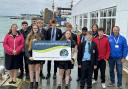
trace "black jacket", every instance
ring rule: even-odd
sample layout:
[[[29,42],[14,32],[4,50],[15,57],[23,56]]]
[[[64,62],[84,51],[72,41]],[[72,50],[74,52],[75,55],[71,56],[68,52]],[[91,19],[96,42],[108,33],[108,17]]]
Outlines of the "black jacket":
[[[91,56],[91,63],[92,67],[93,65],[97,65],[98,57],[98,51],[97,46],[95,42],[91,42],[91,50],[90,48]],[[80,44],[79,49],[78,55],[79,57],[78,61],[78,65],[81,65],[82,64],[82,60],[84,55],[86,42],[85,40],[84,42]]]
[[[31,30],[29,29],[28,28],[25,32],[23,29],[20,29],[19,31],[22,35],[23,33],[24,39],[26,39]]]
[[[62,36],[62,32],[61,29],[56,28],[56,40],[60,40]],[[52,28],[49,28],[47,31],[47,40],[51,40],[51,36]]]
[[[40,34],[41,34],[41,38],[42,40],[46,40],[47,38],[47,31],[43,28],[39,30]]]

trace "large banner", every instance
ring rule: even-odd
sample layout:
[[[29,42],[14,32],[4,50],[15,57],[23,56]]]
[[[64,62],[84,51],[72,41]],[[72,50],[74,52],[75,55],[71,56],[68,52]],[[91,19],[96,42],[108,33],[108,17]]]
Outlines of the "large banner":
[[[34,43],[33,41],[32,47],[32,51],[33,59],[36,60],[57,60],[61,61],[64,60],[62,61],[71,60],[71,42],[61,41],[35,41]]]

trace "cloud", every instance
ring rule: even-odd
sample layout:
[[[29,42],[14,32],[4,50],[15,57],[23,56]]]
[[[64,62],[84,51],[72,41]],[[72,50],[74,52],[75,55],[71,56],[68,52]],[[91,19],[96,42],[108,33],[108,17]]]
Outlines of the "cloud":
[[[40,14],[40,11],[45,8],[52,8],[52,1],[54,0],[0,0],[0,15],[10,15],[8,16],[13,15],[17,15],[25,13],[31,14],[29,13],[36,14]],[[71,0],[55,0],[55,6],[58,7],[69,7],[70,5]]]

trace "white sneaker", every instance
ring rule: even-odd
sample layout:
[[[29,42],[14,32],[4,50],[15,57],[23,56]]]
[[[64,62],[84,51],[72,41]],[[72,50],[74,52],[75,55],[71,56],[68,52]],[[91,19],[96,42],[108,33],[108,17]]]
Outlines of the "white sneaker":
[[[92,85],[93,84],[97,83],[97,81],[93,79],[92,81]]]
[[[106,87],[105,83],[102,83],[102,88],[105,89]]]

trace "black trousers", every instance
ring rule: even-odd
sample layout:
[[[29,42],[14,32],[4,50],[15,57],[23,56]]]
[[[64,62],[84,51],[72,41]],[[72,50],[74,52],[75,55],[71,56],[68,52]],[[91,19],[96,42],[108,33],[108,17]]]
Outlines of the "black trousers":
[[[81,68],[78,67],[78,78],[82,79],[81,78]]]
[[[26,74],[29,74],[28,63],[27,64],[28,57],[26,57],[25,52],[22,52],[20,56],[21,57],[20,61],[21,60],[20,64],[21,62],[20,67],[21,74],[25,73],[24,72],[24,67],[25,69]]]
[[[49,73],[46,73],[50,75],[51,67],[51,61],[48,61],[47,64],[47,72]],[[54,74],[58,73],[57,72],[57,69],[58,61],[54,61]]]
[[[92,80],[93,66],[91,65],[91,61],[85,61],[83,62],[82,63],[81,74],[81,78],[80,85],[81,89],[84,89],[85,83],[86,81],[87,83],[87,89],[91,89],[92,87]]]
[[[101,83],[105,83],[105,77],[106,65],[106,61],[105,60],[102,60],[98,61],[98,63],[97,67],[94,71],[94,78],[97,82],[98,76],[98,71],[100,68],[101,78]]]

